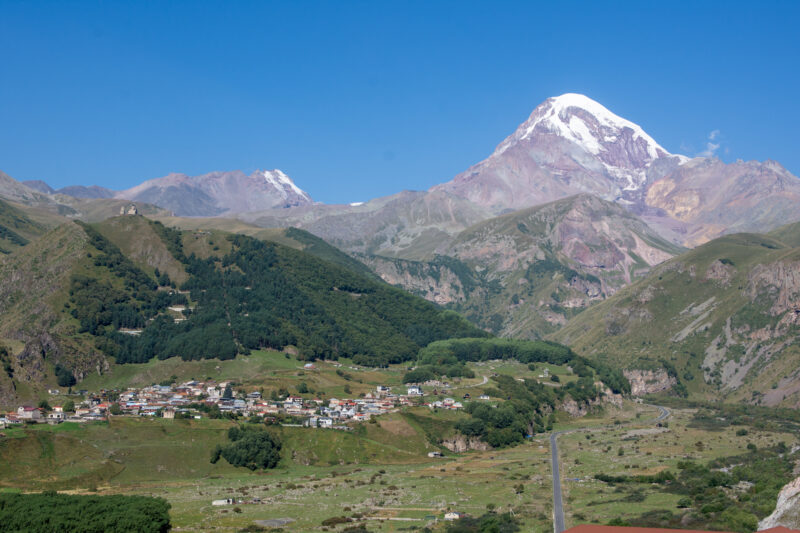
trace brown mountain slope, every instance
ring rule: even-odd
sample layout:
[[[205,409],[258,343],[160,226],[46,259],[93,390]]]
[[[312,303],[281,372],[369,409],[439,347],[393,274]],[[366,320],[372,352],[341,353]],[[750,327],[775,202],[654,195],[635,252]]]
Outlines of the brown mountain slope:
[[[660,237],[639,219],[620,206],[589,195],[579,195],[480,222],[461,232],[447,244],[439,247],[440,253],[428,261],[410,261],[373,255],[361,258],[387,281],[461,312],[478,324],[501,335],[534,338],[557,329],[573,316],[592,304],[613,294],[620,288],[648,272],[651,267],[683,251]]]
[[[739,232],[764,232],[800,218],[800,180],[791,174],[778,163],[771,161],[760,163],[755,161],[726,164],[716,159],[697,158],[683,164],[671,173],[649,185],[646,195],[647,206],[665,211],[669,216],[685,225],[684,244],[688,246],[696,246],[723,234]]]

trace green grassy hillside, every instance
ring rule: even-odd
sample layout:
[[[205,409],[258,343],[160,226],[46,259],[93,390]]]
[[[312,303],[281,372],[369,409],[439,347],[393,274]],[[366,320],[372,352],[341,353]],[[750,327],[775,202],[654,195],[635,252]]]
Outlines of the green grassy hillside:
[[[800,248],[793,248],[783,241],[794,235],[788,227],[775,233],[782,241],[767,235],[739,234],[719,238],[684,254],[654,269],[651,274],[575,318],[551,338],[570,345],[580,353],[626,368],[674,367],[673,373],[690,394],[702,397],[794,406],[800,405],[800,352],[795,343],[800,327]]]
[[[129,485],[138,483],[241,474],[241,470],[232,467],[224,460],[212,465],[209,460],[214,447],[227,441],[227,430],[235,425],[236,421],[207,419],[197,420],[174,420],[117,417],[107,422],[79,424],[66,422],[57,426],[39,426],[7,430],[6,437],[0,440],[0,487],[17,487],[29,489],[84,489],[91,486],[109,485]],[[280,467],[290,469],[293,465],[388,464],[420,463],[426,460],[428,451],[442,449],[429,441],[418,420],[436,423],[435,417],[425,410],[418,415],[392,414],[382,417],[377,424],[361,424],[352,432],[319,430],[278,426],[271,429],[283,443]]]
[[[9,353],[7,357],[8,370],[0,375],[0,405],[13,405],[19,400],[31,401],[40,396],[47,387],[56,387],[56,382],[53,373],[55,363],[63,359],[78,376],[90,369],[103,368],[104,358],[97,353],[90,338],[77,332],[76,324],[64,307],[69,298],[68,289],[72,275],[93,270],[87,263],[91,247],[87,234],[76,223],[69,223],[58,227],[10,255],[0,266],[0,307],[3,311],[0,317],[0,344],[4,345]]]
[[[778,228],[768,233],[767,235],[783,243],[788,246],[795,247],[800,247],[800,223],[793,223]]]
[[[104,237],[119,247],[124,255],[129,258],[140,268],[154,275],[156,269],[168,275],[170,279],[179,284],[185,282],[188,278],[184,265],[174,257],[172,253],[167,247],[161,234],[165,231],[160,225],[144,217],[138,216],[119,216],[107,220],[94,226]]]
[[[8,254],[44,234],[48,228],[43,224],[35,220],[27,213],[22,209],[16,208],[7,202],[0,200],[0,254]]]

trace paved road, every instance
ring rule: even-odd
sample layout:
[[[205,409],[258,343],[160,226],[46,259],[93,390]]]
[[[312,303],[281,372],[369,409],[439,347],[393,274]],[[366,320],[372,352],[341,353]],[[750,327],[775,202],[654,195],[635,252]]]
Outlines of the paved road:
[[[553,485],[553,501],[554,523],[554,533],[562,533],[565,529],[565,522],[563,508],[561,484],[559,466],[557,443],[557,437],[565,431],[551,433],[550,439]]]
[[[578,431],[592,431],[620,427],[617,425],[606,425],[593,428],[584,428],[554,432],[550,436],[551,457],[553,484],[553,503],[554,525],[554,533],[562,533],[565,529],[565,522],[563,506],[559,462],[559,457],[557,445],[557,437],[561,435]],[[653,405],[660,410],[659,416],[649,421],[651,423],[655,423],[666,419],[670,414],[669,410],[662,406]]]

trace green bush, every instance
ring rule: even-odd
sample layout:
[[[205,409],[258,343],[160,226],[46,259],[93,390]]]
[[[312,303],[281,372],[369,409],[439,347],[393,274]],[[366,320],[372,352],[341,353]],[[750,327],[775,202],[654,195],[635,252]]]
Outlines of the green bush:
[[[468,517],[463,517],[450,523],[446,529],[446,533],[514,533],[520,531],[520,525],[517,519],[510,513],[504,513],[500,514],[490,511],[476,518]]]
[[[235,426],[228,431],[228,439],[233,442],[227,446],[217,446],[212,453],[211,462],[216,463],[221,456],[231,465],[239,467],[245,467],[251,470],[262,469],[270,469],[276,467],[280,459],[281,444],[279,439],[263,428],[248,426],[239,427]]]
[[[58,385],[62,387],[70,387],[76,384],[76,380],[72,372],[67,368],[57,363],[55,366],[55,372],[57,380]]]

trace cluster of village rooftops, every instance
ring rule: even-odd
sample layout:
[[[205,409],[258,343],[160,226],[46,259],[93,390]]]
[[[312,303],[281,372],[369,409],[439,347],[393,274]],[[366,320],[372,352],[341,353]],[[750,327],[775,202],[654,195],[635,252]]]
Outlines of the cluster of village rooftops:
[[[15,411],[0,416],[0,426],[35,422],[57,424],[65,421],[84,422],[95,420],[105,420],[109,416],[142,416],[172,418],[201,418],[218,409],[220,414],[231,413],[247,417],[253,416],[290,418],[295,424],[313,427],[351,429],[347,422],[361,421],[408,406],[424,405],[434,409],[460,409],[464,406],[459,400],[447,397],[433,400],[431,392],[438,398],[450,390],[449,384],[437,381],[409,385],[397,390],[381,385],[357,398],[306,398],[290,395],[282,397],[263,398],[260,391],[247,392],[239,390],[234,393],[231,382],[201,381],[191,380],[180,384],[154,385],[141,388],[130,388],[123,391],[78,392],[78,396],[83,399],[74,403],[74,410],[67,412],[63,406],[21,406]],[[61,393],[57,390],[49,390],[54,396]],[[304,369],[314,369],[313,364],[307,364]],[[488,400],[489,396],[481,396],[480,400]],[[461,400],[470,398],[468,394]]]

